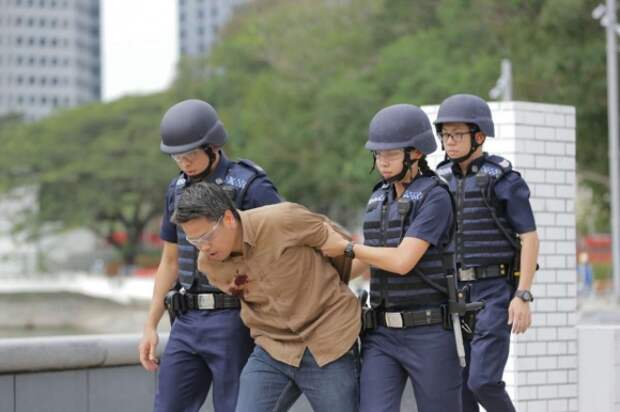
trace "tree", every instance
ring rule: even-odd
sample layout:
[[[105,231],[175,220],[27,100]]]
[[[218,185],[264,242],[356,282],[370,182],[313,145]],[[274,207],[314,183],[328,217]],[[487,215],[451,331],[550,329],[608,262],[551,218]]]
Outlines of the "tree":
[[[39,207],[23,215],[18,227],[33,232],[42,225],[51,224],[59,230],[86,227],[111,243],[120,253],[125,264],[133,264],[140,247],[141,236],[147,224],[162,211],[164,190],[174,172],[174,167],[159,151],[159,122],[162,114],[170,104],[169,97],[164,94],[145,97],[130,97],[106,104],[94,104],[63,112],[37,123],[26,125],[1,138],[11,148],[4,154],[11,157],[9,172],[12,177],[9,187],[35,185],[38,189]],[[111,235],[116,231],[124,231],[127,235],[127,242],[121,242]]]

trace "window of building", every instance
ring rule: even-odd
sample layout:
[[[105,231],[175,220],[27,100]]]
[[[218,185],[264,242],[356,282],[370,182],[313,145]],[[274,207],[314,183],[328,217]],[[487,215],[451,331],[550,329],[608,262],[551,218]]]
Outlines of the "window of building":
[[[39,45],[41,46],[45,46],[47,42],[47,39],[45,37],[41,37],[39,40]]]
[[[28,45],[32,45],[30,46],[34,45],[35,41],[36,40],[32,37],[31,36],[28,40]]]
[[[21,36],[17,36],[15,40],[15,41],[17,45],[21,45],[23,41],[22,37]]]
[[[22,24],[22,17],[16,17],[15,21],[15,25],[17,26],[21,26]]]
[[[28,80],[28,82],[30,85],[34,85],[35,83],[35,78],[34,76],[30,76]]]
[[[23,84],[23,77],[20,75],[19,74],[16,78],[16,83],[20,85]]]
[[[219,11],[217,7],[218,6],[212,6],[211,9],[211,16],[213,17],[217,17],[218,15],[218,11]]]

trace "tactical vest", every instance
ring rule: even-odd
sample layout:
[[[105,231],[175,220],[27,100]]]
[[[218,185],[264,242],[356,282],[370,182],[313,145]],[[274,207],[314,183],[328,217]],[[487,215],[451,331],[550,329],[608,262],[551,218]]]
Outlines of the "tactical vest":
[[[395,309],[399,310],[435,307],[447,302],[447,296],[424,281],[422,277],[415,273],[416,269],[422,271],[426,278],[443,288],[447,286],[445,277],[449,269],[455,267],[449,243],[438,247],[431,245],[412,271],[403,275],[376,268],[371,266],[370,302],[372,307],[387,310]],[[365,245],[376,247],[398,247],[409,226],[419,212],[421,206],[432,189],[438,186],[448,189],[437,176],[419,176],[405,190],[400,199],[395,199],[395,192],[392,184],[377,185],[368,203],[363,226]]]
[[[197,264],[198,250],[186,240],[186,236],[180,225],[176,225],[177,229],[178,269],[178,278],[179,282],[185,289],[190,290],[195,293],[216,293],[220,291],[209,283],[207,277],[197,269]],[[235,204],[236,208],[241,209],[244,198],[248,188],[254,179],[264,175],[264,171],[258,166],[247,160],[241,160],[238,162],[231,162],[223,178],[217,178],[213,182],[221,186],[231,198]],[[182,173],[176,181],[175,190],[175,202],[183,189],[192,182]],[[208,177],[207,181],[212,181]]]
[[[444,161],[438,165],[437,173],[447,181],[456,203],[457,215],[456,223],[455,246],[456,260],[461,268],[467,268],[512,263],[515,255],[515,248],[508,238],[512,239],[516,245],[516,236],[506,217],[505,209],[495,196],[494,189],[496,183],[512,170],[510,162],[502,157],[486,155],[482,165],[472,167],[472,173],[462,178],[454,175],[451,161]]]

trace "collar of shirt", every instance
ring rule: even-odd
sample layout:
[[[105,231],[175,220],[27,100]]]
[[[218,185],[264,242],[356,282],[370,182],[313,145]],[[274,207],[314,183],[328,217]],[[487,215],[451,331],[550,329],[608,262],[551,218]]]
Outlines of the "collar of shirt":
[[[478,172],[478,171],[482,165],[486,160],[488,154],[487,152],[483,152],[482,156],[474,160],[469,164],[466,175],[474,174]],[[452,168],[453,174],[458,177],[463,177],[459,164],[453,161]],[[475,171],[471,170],[475,167]]]

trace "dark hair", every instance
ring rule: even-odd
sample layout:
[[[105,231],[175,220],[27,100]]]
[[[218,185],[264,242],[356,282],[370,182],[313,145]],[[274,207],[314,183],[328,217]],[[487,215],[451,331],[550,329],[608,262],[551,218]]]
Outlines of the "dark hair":
[[[426,176],[433,175],[434,173],[430,168],[426,159],[426,155],[423,155],[418,161],[418,167],[422,174],[422,175]]]
[[[199,182],[190,185],[183,189],[180,194],[176,199],[174,212],[171,218],[171,222],[177,224],[182,224],[194,219],[205,218],[213,222],[222,218],[227,210],[231,210],[236,219],[239,220],[239,215],[232,201],[226,192],[218,184],[203,182]]]

